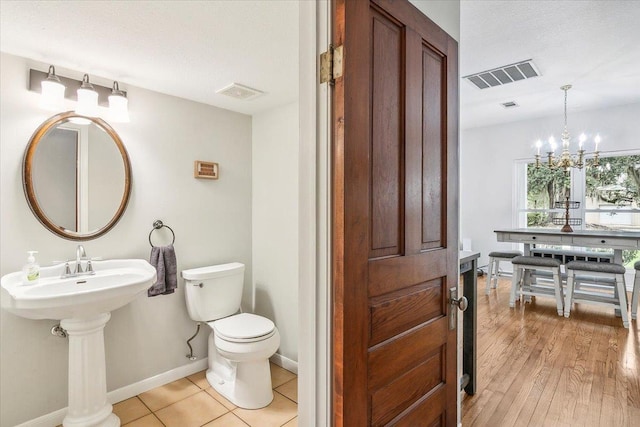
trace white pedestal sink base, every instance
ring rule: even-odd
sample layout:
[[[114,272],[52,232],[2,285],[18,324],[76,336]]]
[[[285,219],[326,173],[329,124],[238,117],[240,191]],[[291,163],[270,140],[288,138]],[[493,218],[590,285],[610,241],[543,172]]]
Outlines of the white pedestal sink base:
[[[106,386],[106,373],[103,328],[110,318],[110,313],[102,313],[94,316],[82,319],[66,319],[61,321],[61,326],[67,331],[69,338],[69,372],[68,395],[68,412],[63,422],[63,427],[120,427],[120,420],[112,411],[112,405],[107,401]]]

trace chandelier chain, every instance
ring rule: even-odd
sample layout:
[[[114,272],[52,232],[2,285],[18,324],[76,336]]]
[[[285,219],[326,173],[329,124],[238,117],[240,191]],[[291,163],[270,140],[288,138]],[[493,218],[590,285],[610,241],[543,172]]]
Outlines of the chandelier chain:
[[[565,89],[564,92],[564,119],[565,129],[567,126],[567,97],[568,89]]]

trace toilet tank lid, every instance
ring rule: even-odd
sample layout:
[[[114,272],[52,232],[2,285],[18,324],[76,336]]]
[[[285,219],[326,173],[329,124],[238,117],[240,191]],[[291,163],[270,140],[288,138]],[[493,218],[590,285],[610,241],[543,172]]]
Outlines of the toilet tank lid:
[[[209,266],[192,269],[182,270],[182,277],[187,280],[201,280],[219,277],[223,277],[228,275],[237,274],[244,271],[244,264],[237,262],[224,264]]]

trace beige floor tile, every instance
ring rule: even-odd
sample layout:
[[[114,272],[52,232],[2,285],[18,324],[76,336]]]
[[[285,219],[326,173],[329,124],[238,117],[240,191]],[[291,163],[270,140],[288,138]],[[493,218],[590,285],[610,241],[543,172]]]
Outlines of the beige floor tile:
[[[278,393],[274,393],[274,399],[270,405],[264,408],[255,410],[250,410],[238,408],[232,412],[252,427],[279,427],[287,422],[297,416],[297,405],[288,399]]]
[[[228,412],[224,406],[203,390],[198,393],[155,412],[155,414],[162,422],[167,427],[197,427],[215,419]]]
[[[239,418],[232,413],[228,413],[217,419],[211,422],[204,425],[203,427],[247,427],[248,425],[246,424]]]
[[[298,418],[296,417],[282,426],[283,427],[298,427]]]
[[[223,396],[212,387],[210,387],[204,391],[208,393],[213,397],[219,402],[223,404],[228,410],[233,410],[237,408],[238,407]]]
[[[200,388],[186,378],[181,379],[143,393],[138,396],[144,403],[147,406],[153,411],[163,408],[196,393],[200,391]]]
[[[153,414],[149,414],[130,423],[123,425],[123,427],[164,427],[162,423]]]
[[[206,370],[205,370],[189,376],[187,378],[194,383],[201,389],[206,389],[212,386],[209,383],[206,378]]]
[[[298,400],[297,397],[298,382],[296,377],[294,379],[276,388],[276,391],[297,403]]]
[[[272,386],[274,388],[278,387],[294,378],[297,378],[295,374],[277,365],[270,363],[271,370],[271,374]]]
[[[121,424],[125,424],[132,421],[151,413],[151,412],[143,403],[138,397],[134,397],[120,402],[113,405],[113,412],[121,419]]]

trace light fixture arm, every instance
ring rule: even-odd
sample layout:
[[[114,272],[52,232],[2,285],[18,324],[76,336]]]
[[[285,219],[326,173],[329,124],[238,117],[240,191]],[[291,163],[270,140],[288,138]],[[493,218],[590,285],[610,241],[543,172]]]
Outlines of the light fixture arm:
[[[115,82],[114,80],[112,90],[112,95],[126,97],[126,94],[122,91],[119,88],[119,84],[116,80]]]
[[[89,76],[88,74],[84,74],[81,84],[81,89],[86,89],[95,91],[94,87],[93,86],[89,81]]]
[[[57,83],[58,83],[62,84],[55,72],[55,67],[52,65],[50,65],[48,71],[47,78],[46,80],[50,81],[54,81]]]

